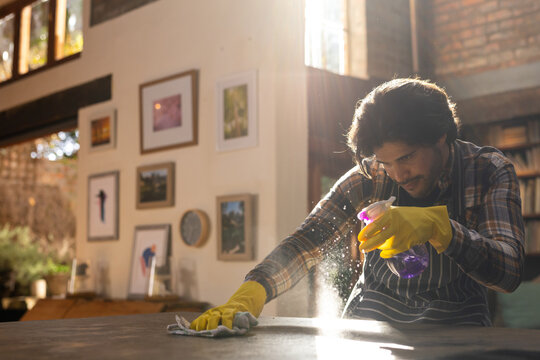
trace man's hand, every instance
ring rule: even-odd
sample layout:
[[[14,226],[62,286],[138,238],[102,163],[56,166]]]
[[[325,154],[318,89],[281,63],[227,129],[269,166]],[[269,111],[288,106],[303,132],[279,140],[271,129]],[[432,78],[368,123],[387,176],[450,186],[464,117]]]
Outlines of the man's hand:
[[[433,207],[392,207],[376,220],[364,228],[358,235],[358,239],[361,243],[358,249],[370,252],[377,248],[381,250],[380,256],[383,258],[390,258],[397,254],[409,250],[412,246],[423,244],[429,241],[438,253],[442,253],[448,246],[452,238],[452,231],[446,206],[435,206]]]
[[[267,296],[266,291],[262,285],[254,281],[247,281],[241,285],[239,289],[233,295],[226,304],[210,309],[201,315],[191,323],[190,328],[198,331],[203,330],[210,330],[215,329],[221,324],[231,329],[233,324],[234,317],[237,312],[248,312],[258,318],[266,301]]]

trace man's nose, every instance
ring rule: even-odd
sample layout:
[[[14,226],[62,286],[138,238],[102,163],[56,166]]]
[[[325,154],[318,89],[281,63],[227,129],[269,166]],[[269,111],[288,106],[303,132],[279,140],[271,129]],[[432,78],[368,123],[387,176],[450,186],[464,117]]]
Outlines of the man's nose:
[[[399,165],[394,165],[393,170],[394,180],[398,183],[402,183],[406,181],[410,178],[410,172],[408,168],[408,167],[401,165],[397,164]]]

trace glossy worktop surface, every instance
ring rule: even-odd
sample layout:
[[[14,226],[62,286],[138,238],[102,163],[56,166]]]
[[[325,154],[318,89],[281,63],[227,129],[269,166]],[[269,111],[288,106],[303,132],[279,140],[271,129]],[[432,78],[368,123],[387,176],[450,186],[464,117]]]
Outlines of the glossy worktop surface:
[[[157,313],[153,314],[3,323],[0,324],[0,359],[11,359],[174,359],[342,359],[346,358],[369,359],[540,359],[540,330],[422,325],[395,325],[369,320],[328,320],[301,318],[263,317],[259,319],[259,325],[244,336],[230,338],[214,339],[168,335],[166,325],[174,323],[174,313]],[[181,313],[189,321],[195,317],[196,313]]]

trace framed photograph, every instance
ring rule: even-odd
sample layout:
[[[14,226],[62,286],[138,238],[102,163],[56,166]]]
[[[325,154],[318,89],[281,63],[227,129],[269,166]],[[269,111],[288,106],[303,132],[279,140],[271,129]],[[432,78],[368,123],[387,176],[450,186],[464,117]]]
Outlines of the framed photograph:
[[[159,225],[147,225],[135,227],[133,250],[132,256],[128,295],[129,298],[143,298],[147,294],[148,282],[151,275],[151,267],[153,258],[154,258],[156,268],[165,268],[170,266],[169,259],[171,252],[171,247],[170,224],[161,224]]]
[[[156,151],[197,144],[198,140],[198,70],[192,70],[153,81],[140,85],[140,110],[141,126],[140,131],[141,153],[147,153]]]
[[[258,141],[257,104],[257,71],[251,71],[245,73],[239,74],[220,80],[217,84],[217,151],[223,151],[239,149],[256,146]]]
[[[228,260],[237,261],[242,260],[246,261],[253,260],[254,256],[253,246],[254,244],[254,222],[253,224],[254,204],[253,195],[247,194],[239,194],[241,195],[223,196],[217,198],[217,226],[218,248],[218,260]]]
[[[118,212],[119,196],[118,190],[119,184],[119,171],[97,174],[89,176],[88,181],[88,228],[87,230],[88,240],[109,240],[118,239],[118,228],[119,210]]]
[[[116,109],[110,109],[94,115],[89,122],[90,144],[90,151],[116,148]]]
[[[137,180],[136,193],[136,208],[140,209],[157,208],[161,207],[174,206],[174,190],[175,178],[174,180],[175,164],[172,162],[138,167],[136,176]]]

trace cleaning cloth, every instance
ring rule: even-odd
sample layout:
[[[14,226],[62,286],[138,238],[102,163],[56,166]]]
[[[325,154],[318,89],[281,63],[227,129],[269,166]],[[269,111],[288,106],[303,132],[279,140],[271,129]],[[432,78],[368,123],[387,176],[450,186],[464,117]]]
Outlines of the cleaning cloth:
[[[257,319],[249,312],[239,312],[235,314],[233,322],[233,328],[231,329],[223,325],[219,325],[216,329],[210,330],[205,330],[197,331],[190,328],[190,322],[178,315],[175,315],[176,320],[176,324],[167,325],[167,330],[169,334],[205,337],[223,337],[241,335],[246,334],[250,328],[257,325],[258,323]]]

